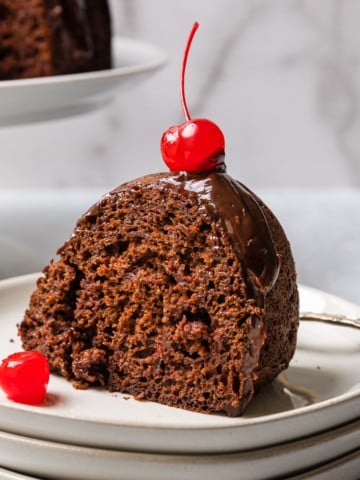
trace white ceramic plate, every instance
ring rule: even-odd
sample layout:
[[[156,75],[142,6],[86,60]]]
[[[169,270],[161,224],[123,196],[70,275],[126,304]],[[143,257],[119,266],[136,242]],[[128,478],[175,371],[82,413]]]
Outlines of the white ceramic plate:
[[[0,467],[0,480],[42,480],[38,477],[36,478],[32,476],[24,475],[15,471],[14,471]]]
[[[358,449],[349,454],[340,457],[333,461],[329,462],[322,466],[308,471],[298,475],[290,477],[288,480],[337,480],[341,479],[346,480],[359,480],[360,464],[360,453]]]
[[[326,463],[326,464],[320,467],[317,467],[299,475],[293,476],[287,480],[337,480],[341,479],[352,480],[358,480],[358,473],[360,470],[360,453],[356,451],[349,454],[344,455],[337,459]],[[22,474],[0,467],[0,480],[42,480],[38,477],[35,477]]]
[[[342,427],[308,438],[273,447],[244,452],[228,454],[196,455],[174,455],[119,451],[83,447],[39,440],[7,433],[0,431],[0,464],[8,468],[57,480],[169,480],[197,480],[201,479],[214,480],[221,478],[228,480],[252,480],[270,478],[288,477],[299,470],[305,470],[333,459],[349,452],[360,446],[359,432],[360,420]]]
[[[360,330],[317,323],[306,323],[301,325],[297,350],[290,367],[281,380],[269,386],[255,398],[243,417],[229,418],[224,415],[206,415],[168,407],[150,402],[138,402],[127,395],[113,394],[98,389],[74,390],[68,381],[53,375],[49,385],[49,401],[47,406],[37,407],[18,404],[7,400],[4,393],[0,391],[0,429],[19,434],[55,441],[106,448],[148,451],[191,453],[229,452],[268,446],[313,434],[350,421],[359,416],[360,378],[359,360],[360,350]],[[0,359],[20,349],[16,325],[21,320],[38,274],[23,276],[0,282]],[[302,309],[359,315],[359,308],[345,301],[313,289],[300,287]]]
[[[115,37],[113,41],[113,68],[106,70],[85,73],[18,80],[0,81],[0,126],[4,126],[36,122],[73,116],[91,111],[108,103],[114,96],[118,90],[136,85],[164,64],[166,60],[166,55],[161,49],[147,43],[125,38]]]

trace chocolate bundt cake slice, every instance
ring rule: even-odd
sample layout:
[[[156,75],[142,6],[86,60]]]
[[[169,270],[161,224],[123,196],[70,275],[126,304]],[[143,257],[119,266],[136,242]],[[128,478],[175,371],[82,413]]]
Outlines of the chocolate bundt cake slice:
[[[270,382],[287,367],[295,349],[298,320],[298,298],[295,269],[289,243],[278,221],[266,206],[245,187],[224,173],[216,172],[193,174],[181,172],[146,176],[123,185],[106,195],[79,220],[72,236],[59,250],[59,259],[48,265],[39,281],[19,330],[24,348],[38,350],[47,357],[53,370],[71,381],[78,388],[100,385],[111,391],[130,393],[138,399],[146,399],[176,407],[202,412],[226,411],[230,416],[241,414],[260,385]]]
[[[94,70],[107,69],[111,67],[111,26],[109,6],[107,0],[0,0],[0,80],[8,80],[53,75],[85,72]]]

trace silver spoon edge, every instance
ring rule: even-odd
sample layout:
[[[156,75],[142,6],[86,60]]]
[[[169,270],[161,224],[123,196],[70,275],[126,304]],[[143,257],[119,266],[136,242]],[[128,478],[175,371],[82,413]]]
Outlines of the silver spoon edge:
[[[355,328],[360,328],[360,318],[343,315],[326,313],[302,312],[300,314],[300,321],[311,321],[318,322],[327,323]]]

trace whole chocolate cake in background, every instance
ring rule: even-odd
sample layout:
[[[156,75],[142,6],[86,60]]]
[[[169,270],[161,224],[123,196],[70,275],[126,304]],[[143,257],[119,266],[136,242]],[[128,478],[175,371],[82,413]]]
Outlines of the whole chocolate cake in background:
[[[52,371],[64,376],[78,388],[100,385],[109,390],[132,394],[137,398],[200,412],[225,412],[232,416],[241,415],[259,387],[270,382],[287,367],[295,351],[299,314],[299,305],[295,267],[289,243],[276,217],[250,190],[227,174],[224,159],[225,139],[218,126],[207,119],[190,119],[183,93],[184,75],[188,49],[196,29],[196,23],[187,42],[182,69],[182,101],[187,122],[166,131],[161,139],[161,152],[170,172],[144,176],[120,186],[105,196],[79,220],[71,237],[58,251],[59,258],[48,265],[38,283],[19,329],[24,349],[41,351],[48,359]]]
[[[107,0],[0,0],[0,80],[6,80],[85,72],[95,70],[107,69],[111,67],[111,23],[109,7]]]

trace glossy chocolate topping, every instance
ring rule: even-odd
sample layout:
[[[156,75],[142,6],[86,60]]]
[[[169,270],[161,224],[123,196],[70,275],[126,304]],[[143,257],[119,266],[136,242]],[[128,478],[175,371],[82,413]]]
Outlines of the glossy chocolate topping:
[[[197,193],[201,204],[214,216],[220,219],[233,244],[240,263],[244,266],[248,280],[253,288],[256,298],[260,299],[272,288],[278,276],[280,265],[269,227],[260,206],[252,193],[243,185],[225,173],[215,171],[198,174],[191,174],[184,172],[176,173],[164,178],[164,181],[176,185],[181,189]]]
[[[215,218],[215,222],[219,218],[231,240],[240,263],[244,266],[245,272],[255,296],[259,301],[259,307],[263,303],[262,299],[275,283],[279,273],[280,265],[279,258],[276,252],[270,229],[256,198],[249,189],[222,171],[195,173],[184,172],[164,174],[159,174],[158,178],[162,184],[170,184],[182,191],[196,193],[200,204]],[[97,203],[87,212],[86,217],[96,215],[99,207]],[[121,185],[109,194],[120,192],[124,186]]]
[[[231,416],[237,416],[243,412],[254,394],[254,380],[253,373],[258,366],[261,349],[264,344],[267,334],[267,330],[261,310],[264,306],[264,301],[266,294],[274,286],[279,273],[280,265],[269,226],[256,197],[243,185],[226,174],[224,165],[221,171],[217,171],[192,174],[184,172],[155,174],[121,185],[104,197],[118,195],[130,188],[141,195],[142,191],[153,186],[165,196],[167,191],[174,189],[181,194],[192,198],[196,197],[200,210],[204,209],[217,224],[221,224],[231,243],[242,267],[244,276],[246,278],[249,297],[255,300],[255,306],[259,307],[257,315],[256,308],[251,315],[243,319],[242,327],[247,340],[247,345],[242,352],[242,361],[239,374],[241,379],[239,390],[239,404],[226,405],[222,408]],[[101,215],[102,201],[92,206],[76,226],[80,227],[92,217],[96,218]]]
[[[88,17],[86,7],[84,0],[47,0],[49,5],[48,16],[48,20],[52,26],[53,44],[56,56],[63,64],[68,65],[66,69],[70,71],[75,61],[80,67],[94,56],[94,45],[90,30]]]
[[[163,182],[172,184],[185,191],[195,192],[198,196],[201,205],[213,216],[216,222],[219,218],[230,239],[240,263],[243,267],[257,305],[263,308],[265,295],[275,285],[280,269],[280,263],[267,221],[254,195],[243,185],[225,173],[225,164],[220,171],[207,172],[200,174],[191,174],[184,172],[171,174],[163,178]],[[254,316],[252,320],[246,319],[248,340],[251,348],[243,352],[243,362],[241,368],[243,376],[242,395],[239,396],[241,402],[236,406],[228,405],[223,408],[229,416],[238,416],[244,411],[254,394],[254,389],[252,373],[258,365],[260,352],[266,337],[266,329],[263,321]]]

